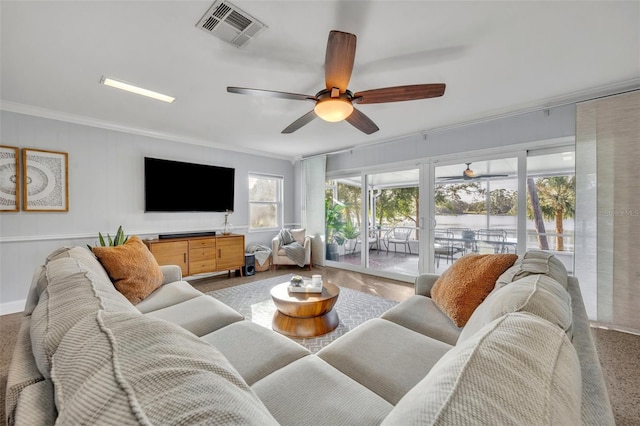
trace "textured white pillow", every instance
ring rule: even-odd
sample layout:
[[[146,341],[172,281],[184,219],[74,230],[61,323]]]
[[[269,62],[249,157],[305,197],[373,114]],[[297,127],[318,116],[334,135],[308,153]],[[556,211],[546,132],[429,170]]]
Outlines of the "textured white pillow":
[[[506,270],[496,281],[496,288],[500,288],[510,283],[530,275],[539,274],[547,275],[555,280],[562,285],[565,290],[568,288],[567,271],[563,263],[555,256],[549,252],[537,250],[530,250],[517,259],[513,266]]]
[[[544,275],[531,275],[513,282],[502,288],[494,290],[473,313],[458,338],[458,344],[469,338],[488,323],[506,314],[513,312],[528,312],[536,315],[554,324],[564,331],[571,338],[573,320],[570,295],[557,281]]]
[[[581,372],[577,353],[565,333],[557,327],[534,315],[527,313],[512,313],[493,321],[469,339],[452,349],[441,358],[422,381],[404,396],[385,419],[382,425],[561,425],[581,425]]]
[[[165,425],[210,424],[275,425],[276,421],[255,394],[229,362],[217,349],[177,325],[162,320],[125,313],[100,311],[75,325],[65,336],[53,360],[52,378],[55,385],[58,424],[148,424]]]
[[[304,245],[304,240],[306,235],[306,231],[305,227],[300,229],[291,229],[291,233],[296,242],[297,242],[302,245]]]

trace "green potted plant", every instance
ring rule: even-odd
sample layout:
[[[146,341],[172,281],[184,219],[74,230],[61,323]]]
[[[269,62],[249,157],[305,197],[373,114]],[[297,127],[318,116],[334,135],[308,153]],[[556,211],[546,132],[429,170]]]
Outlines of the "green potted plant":
[[[355,246],[357,243],[357,239],[360,235],[359,229],[352,224],[351,221],[347,221],[342,230],[342,234],[348,245],[350,250],[355,250]]]
[[[119,227],[113,239],[108,233],[106,242],[104,238],[100,232],[98,233],[99,241],[100,246],[104,247],[107,246],[116,246],[125,244],[130,236],[125,236],[122,226]],[[92,247],[89,245],[86,246],[92,251]]]
[[[344,244],[345,239],[342,233],[345,224],[343,220],[343,216],[344,206],[337,204],[333,204],[330,199],[325,199],[325,215],[326,233],[326,256],[327,260],[338,260],[338,246]]]

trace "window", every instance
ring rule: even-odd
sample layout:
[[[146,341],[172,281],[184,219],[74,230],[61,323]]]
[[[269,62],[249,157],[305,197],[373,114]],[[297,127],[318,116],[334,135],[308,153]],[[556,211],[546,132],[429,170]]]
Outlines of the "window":
[[[269,230],[281,228],[282,206],[282,195],[283,177],[255,174],[249,174],[249,230]]]

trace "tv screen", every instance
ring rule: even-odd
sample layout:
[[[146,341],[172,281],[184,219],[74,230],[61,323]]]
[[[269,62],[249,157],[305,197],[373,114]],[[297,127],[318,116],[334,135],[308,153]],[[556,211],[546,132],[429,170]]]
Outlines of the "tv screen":
[[[235,169],[231,168],[145,157],[145,212],[223,212],[234,209],[234,191]]]

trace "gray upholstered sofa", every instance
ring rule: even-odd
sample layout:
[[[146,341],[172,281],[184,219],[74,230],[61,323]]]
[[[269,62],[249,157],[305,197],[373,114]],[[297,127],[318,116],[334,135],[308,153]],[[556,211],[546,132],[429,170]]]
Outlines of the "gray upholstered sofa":
[[[243,319],[239,313],[181,281],[179,267],[162,267],[165,283],[135,307],[115,289],[97,259],[86,248],[76,247],[56,250],[35,273],[8,378],[6,408],[8,425],[61,424],[280,424],[297,425],[526,424],[613,424],[613,417],[578,285],[549,255],[537,253],[521,259],[497,281],[496,288],[474,312],[464,329],[456,327],[428,297],[436,275],[421,275],[416,281],[416,295],[336,340],[315,355],[290,339]]]

